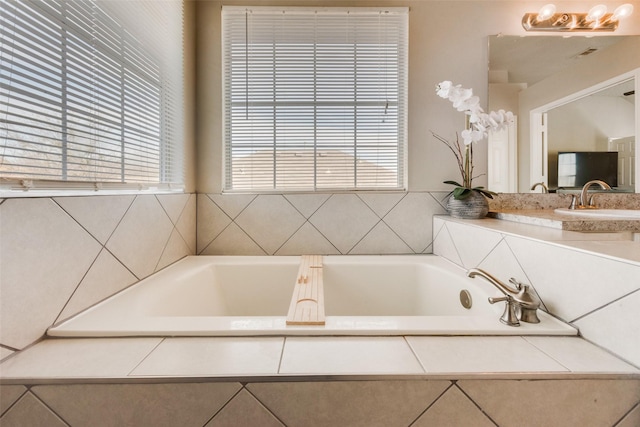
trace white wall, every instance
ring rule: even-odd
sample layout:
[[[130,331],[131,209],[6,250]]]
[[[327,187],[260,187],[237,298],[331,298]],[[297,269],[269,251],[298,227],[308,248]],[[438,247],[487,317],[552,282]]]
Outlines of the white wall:
[[[435,95],[434,86],[442,80],[450,80],[474,89],[474,93],[481,98],[481,104],[486,106],[488,73],[487,58],[488,36],[500,33],[507,35],[526,35],[520,23],[524,13],[538,10],[547,2],[489,0],[481,1],[404,1],[398,0],[376,1],[357,0],[345,1],[314,1],[310,0],[282,1],[201,0],[197,2],[197,88],[198,170],[197,193],[219,193],[222,188],[222,98],[220,48],[220,13],[222,4],[237,5],[247,4],[270,5],[335,6],[410,6],[409,100],[408,157],[409,178],[408,189],[414,191],[448,190],[442,181],[457,178],[456,162],[445,147],[431,137],[430,130],[451,137],[464,126],[464,116],[453,109],[449,103]],[[617,35],[640,34],[640,2],[635,1],[636,13],[620,25]],[[576,1],[572,2],[555,2],[560,10],[589,10],[593,2]],[[476,152],[476,172],[486,173],[486,143],[480,143]],[[603,2],[612,10],[621,2]],[[486,177],[481,177],[474,183],[486,186]],[[528,145],[521,148],[520,152],[524,157],[528,152]],[[522,171],[528,179],[528,161]]]

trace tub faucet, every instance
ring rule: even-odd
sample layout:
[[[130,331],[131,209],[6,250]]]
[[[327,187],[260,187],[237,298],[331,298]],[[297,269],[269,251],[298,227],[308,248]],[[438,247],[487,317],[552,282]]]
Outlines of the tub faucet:
[[[591,180],[586,183],[583,187],[581,191],[580,198],[580,203],[579,208],[596,208],[593,196],[587,202],[588,190],[592,185],[596,184],[600,186],[604,190],[611,190],[611,187],[605,182],[601,180]]]
[[[506,302],[505,310],[500,319],[501,322],[509,326],[519,326],[521,321],[529,323],[539,323],[540,321],[537,315],[537,310],[540,305],[540,300],[530,289],[529,285],[523,284],[512,278],[508,281],[515,287],[503,283],[492,275],[481,269],[477,268],[468,269],[467,276],[473,278],[480,276],[489,282],[502,292],[505,296],[496,298],[490,297],[489,301],[491,304],[502,301]]]
[[[542,192],[545,193],[549,193],[548,188],[544,182],[537,182],[539,183],[535,183],[531,188],[532,191],[536,189],[539,186],[543,187],[542,188]]]

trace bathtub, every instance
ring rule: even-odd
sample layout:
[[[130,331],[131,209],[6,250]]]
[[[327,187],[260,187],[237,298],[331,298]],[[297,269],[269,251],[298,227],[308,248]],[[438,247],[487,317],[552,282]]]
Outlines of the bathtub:
[[[380,256],[324,256],[323,261],[324,305],[326,320],[324,325],[287,325],[286,319],[297,277],[300,256],[190,256],[183,259],[75,316],[49,329],[48,335],[61,337],[156,336],[373,335],[577,335],[576,329],[543,312],[538,313],[542,322],[535,324],[522,323],[520,327],[511,327],[498,322],[505,303],[489,304],[486,298],[501,294],[485,280],[468,278],[464,270],[443,258],[433,255],[399,256],[384,255]],[[462,307],[460,293],[465,290],[472,303],[470,308]]]

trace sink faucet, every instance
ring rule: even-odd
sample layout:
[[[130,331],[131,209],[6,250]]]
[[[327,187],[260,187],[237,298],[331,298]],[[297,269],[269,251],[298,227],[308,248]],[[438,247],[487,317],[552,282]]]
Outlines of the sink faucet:
[[[548,188],[544,182],[537,182],[539,183],[535,183],[531,188],[532,191],[536,189],[539,186],[543,187],[542,188],[542,192],[545,193],[549,193]]]
[[[529,285],[522,284],[512,277],[509,282],[515,287],[503,283],[492,275],[481,269],[477,268],[470,268],[467,273],[468,277],[474,278],[480,276],[489,282],[502,292],[505,296],[496,298],[490,297],[489,301],[491,304],[502,301],[506,302],[505,310],[500,319],[501,322],[509,326],[519,326],[521,321],[529,323],[539,323],[540,321],[537,315],[537,310],[540,305],[540,299],[530,289]]]
[[[611,187],[605,182],[601,180],[591,180],[586,183],[583,187],[581,191],[580,198],[580,203],[579,208],[596,208],[593,199],[593,195],[589,201],[587,202],[588,190],[592,185],[596,184],[600,186],[604,190],[611,190]]]

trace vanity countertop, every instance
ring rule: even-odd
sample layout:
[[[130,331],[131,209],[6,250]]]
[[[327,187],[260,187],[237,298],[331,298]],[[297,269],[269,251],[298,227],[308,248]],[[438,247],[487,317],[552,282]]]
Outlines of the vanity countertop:
[[[554,212],[554,209],[522,209],[518,210],[498,210],[489,212],[489,216],[498,219],[523,223],[527,224],[544,226],[569,231],[592,232],[640,232],[640,220],[634,219],[628,219],[590,218],[569,216]]]

